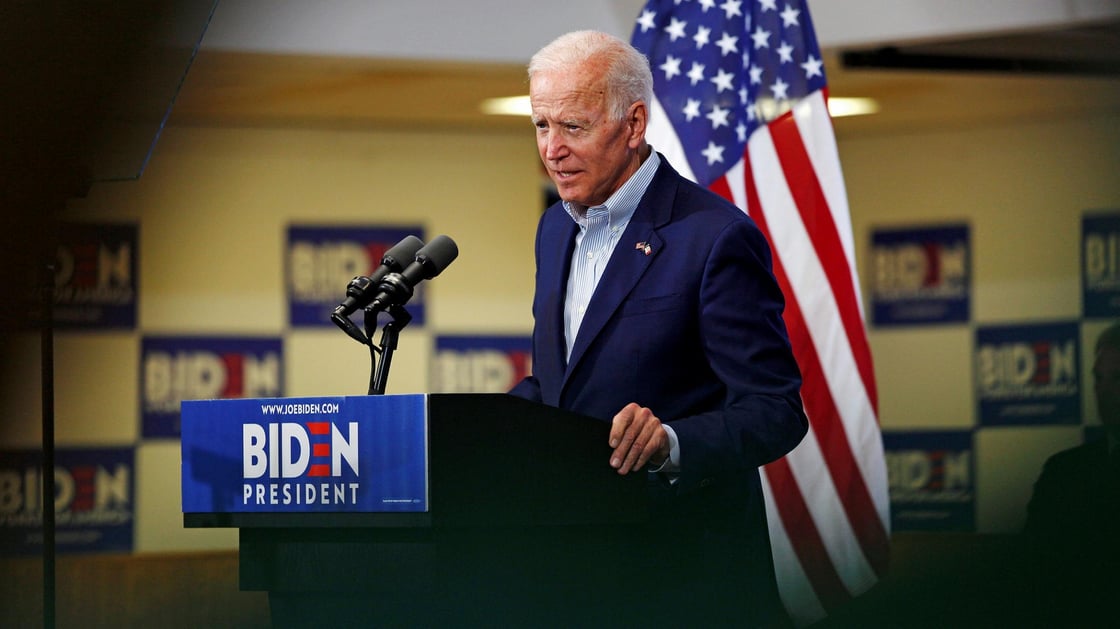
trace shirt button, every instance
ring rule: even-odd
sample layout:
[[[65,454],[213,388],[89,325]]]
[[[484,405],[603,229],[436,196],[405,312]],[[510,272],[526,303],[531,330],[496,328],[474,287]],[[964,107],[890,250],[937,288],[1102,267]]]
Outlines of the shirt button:
[[[589,259],[589,260],[594,258],[594,253],[592,252],[588,252],[587,255],[587,259]]]

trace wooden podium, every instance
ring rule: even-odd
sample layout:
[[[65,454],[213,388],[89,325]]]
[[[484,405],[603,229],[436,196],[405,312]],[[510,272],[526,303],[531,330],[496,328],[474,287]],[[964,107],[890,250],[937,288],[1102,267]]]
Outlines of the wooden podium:
[[[239,527],[241,590],[268,591],[274,627],[379,626],[466,626],[510,624],[559,624],[609,613],[613,588],[625,580],[629,557],[647,539],[646,474],[619,475],[607,465],[609,423],[500,394],[434,394],[420,397],[426,409],[426,509],[394,511],[340,509],[243,511],[214,499],[198,510],[197,489],[242,484],[246,462],[231,459],[228,438],[221,438],[225,456],[206,446],[210,436],[190,430],[197,409],[187,402],[183,404],[184,524],[188,527]],[[246,400],[206,401],[211,419],[228,404],[234,424],[245,419]],[[359,445],[363,462],[394,450],[386,440],[365,438]],[[331,419],[320,416],[252,418],[254,422],[297,420],[307,425]],[[311,408],[325,400],[344,401],[354,398],[300,398],[298,408]],[[399,396],[364,396],[366,400]]]

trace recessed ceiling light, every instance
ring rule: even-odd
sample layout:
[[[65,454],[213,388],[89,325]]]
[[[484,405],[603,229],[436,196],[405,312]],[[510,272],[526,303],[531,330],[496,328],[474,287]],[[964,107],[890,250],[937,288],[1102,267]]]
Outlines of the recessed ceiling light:
[[[834,118],[852,116],[873,114],[879,112],[879,106],[878,102],[870,98],[854,97],[829,97],[828,102],[829,114]]]
[[[490,115],[506,115],[531,116],[531,109],[529,95],[521,96],[485,99],[481,104],[480,108],[483,113]]]
[[[829,111],[832,118],[873,114],[879,112],[879,106],[876,100],[868,98],[844,97],[829,97],[828,102]],[[503,115],[526,116],[532,115],[529,96],[519,96],[485,99],[480,106],[482,112],[489,115]]]

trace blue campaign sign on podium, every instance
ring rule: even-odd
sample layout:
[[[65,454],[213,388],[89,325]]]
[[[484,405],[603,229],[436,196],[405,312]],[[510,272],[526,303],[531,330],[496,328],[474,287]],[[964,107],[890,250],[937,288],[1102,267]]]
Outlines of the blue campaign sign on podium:
[[[182,402],[182,508],[184,513],[412,513],[428,511],[427,395],[405,395],[203,400]]]

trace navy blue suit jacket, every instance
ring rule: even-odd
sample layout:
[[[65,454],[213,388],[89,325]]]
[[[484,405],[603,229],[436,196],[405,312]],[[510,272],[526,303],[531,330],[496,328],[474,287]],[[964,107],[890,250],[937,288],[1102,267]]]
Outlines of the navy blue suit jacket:
[[[758,467],[784,455],[800,441],[808,427],[799,396],[801,381],[781,315],[785,302],[771,270],[771,250],[756,225],[745,213],[712,192],[680,176],[662,156],[661,164],[607,265],[583,319],[570,359],[565,361],[564,299],[577,226],[559,203],[548,209],[540,220],[536,242],[537,277],[534,302],[533,373],[510,392],[516,395],[608,421],[630,401],[648,407],[675,431],[680,443],[680,476],[675,483],[653,481],[651,491],[656,521],[681,524],[705,538],[718,528],[720,543],[739,546],[773,581]],[[610,452],[604,443],[604,466]]]

